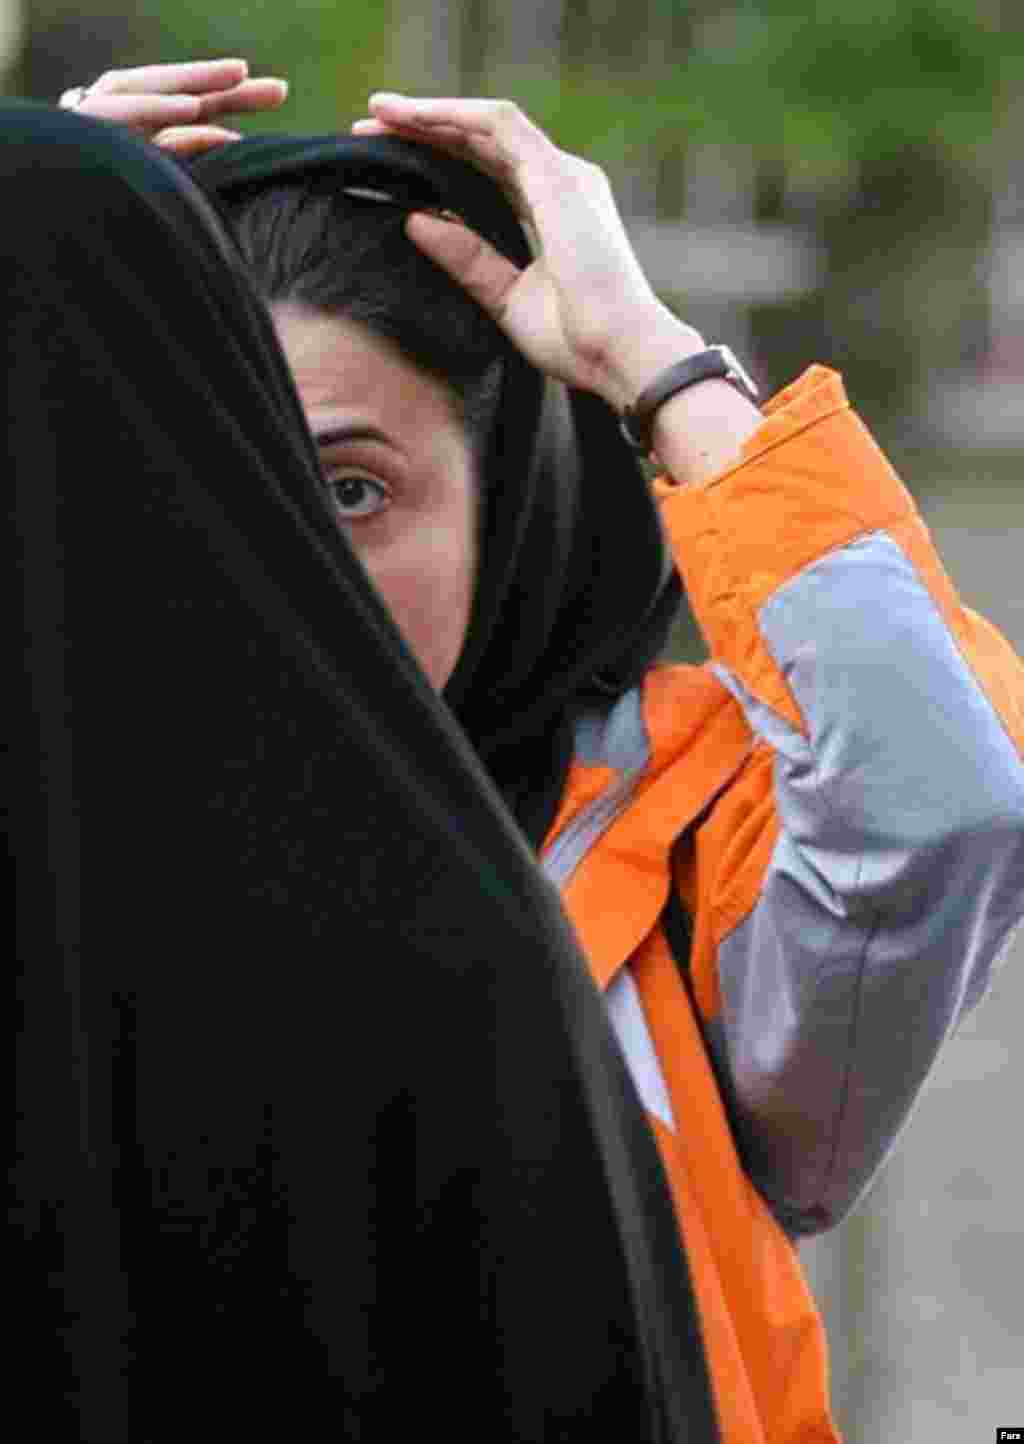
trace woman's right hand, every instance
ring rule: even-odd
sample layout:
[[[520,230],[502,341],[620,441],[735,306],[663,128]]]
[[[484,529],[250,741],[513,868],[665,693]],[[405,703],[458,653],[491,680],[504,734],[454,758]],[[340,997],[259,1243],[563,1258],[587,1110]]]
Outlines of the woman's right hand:
[[[240,138],[238,133],[209,122],[222,116],[278,109],[288,95],[287,81],[274,77],[249,79],[247,61],[236,59],[217,60],[158,65],[110,71],[89,85],[83,97],[76,87],[63,93],[59,106],[128,127],[178,156],[189,157]]]

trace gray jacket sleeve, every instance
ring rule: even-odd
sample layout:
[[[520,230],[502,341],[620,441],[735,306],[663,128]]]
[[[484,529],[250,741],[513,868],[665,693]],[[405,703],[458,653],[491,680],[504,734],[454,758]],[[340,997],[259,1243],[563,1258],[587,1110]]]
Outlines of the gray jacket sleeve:
[[[816,1232],[835,1224],[861,1196],[893,1147],[944,1041],[981,996],[1024,911],[1024,765],[1019,752],[906,555],[887,533],[877,530],[829,552],[786,582],[760,607],[759,629],[806,722],[806,736],[751,694],[737,675],[719,662],[714,669],[745,710],[751,729],[773,749],[775,804],[782,828],[756,906],[722,944],[718,960],[723,1010],[710,1039],[732,1083],[738,1128],[754,1181],[791,1234]]]

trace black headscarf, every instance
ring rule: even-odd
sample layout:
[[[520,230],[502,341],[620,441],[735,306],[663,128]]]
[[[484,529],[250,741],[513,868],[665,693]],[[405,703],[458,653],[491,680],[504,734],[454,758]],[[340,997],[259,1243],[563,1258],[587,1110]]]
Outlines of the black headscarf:
[[[479,571],[468,635],[445,697],[534,846],[539,846],[558,807],[569,760],[573,711],[596,696],[615,697],[638,681],[662,647],[681,600],[681,591],[640,466],[623,439],[612,410],[596,396],[569,389],[541,373],[510,347],[504,365],[496,418],[482,470],[484,497]],[[393,137],[262,136],[225,146],[192,162],[193,175],[217,198],[314,175],[335,175],[339,187],[360,186],[383,191],[411,208],[440,206],[454,211],[519,267],[529,264],[532,251],[514,210],[497,185],[472,166],[446,154]]]
[[[18,897],[16,954],[17,1116],[10,1217],[8,1409],[43,1437],[106,1444],[278,1436],[390,1442],[431,1419],[447,1437],[524,1444],[591,1439],[595,1424],[637,1444],[714,1443],[717,1434],[692,1289],[656,1147],[561,909],[473,750],[425,680],[330,515],[310,434],[271,324],[215,211],[174,161],[119,129],[61,110],[3,104],[0,125],[5,224],[0,231],[0,344],[4,349],[8,573],[23,592],[23,645],[4,674],[12,762],[7,813]]]

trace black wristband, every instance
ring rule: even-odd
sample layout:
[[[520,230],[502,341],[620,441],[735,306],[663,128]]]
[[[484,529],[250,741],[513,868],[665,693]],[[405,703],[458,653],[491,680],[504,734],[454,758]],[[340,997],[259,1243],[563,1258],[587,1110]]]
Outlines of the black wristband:
[[[728,347],[713,346],[670,367],[642,391],[632,406],[627,407],[620,420],[622,434],[632,449],[640,455],[649,456],[653,445],[652,433],[655,413],[669,398],[688,387],[710,379],[727,380],[756,405],[758,394],[756,386]]]

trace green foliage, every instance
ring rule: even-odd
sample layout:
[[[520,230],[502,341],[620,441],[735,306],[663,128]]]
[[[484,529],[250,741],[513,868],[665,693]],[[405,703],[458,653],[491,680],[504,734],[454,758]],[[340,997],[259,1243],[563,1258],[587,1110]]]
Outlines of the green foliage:
[[[999,26],[981,0],[817,0],[813,5],[785,0],[737,0],[716,6],[653,0],[655,11],[689,12],[691,43],[686,54],[668,52],[660,69],[618,74],[619,108],[628,111],[631,130],[685,125],[685,135],[782,154],[788,166],[811,181],[848,175],[862,157],[881,159],[925,144],[968,153],[993,134],[1018,89],[1024,61],[1024,16]]]
[[[751,147],[809,186],[850,180],[863,160],[877,163],[926,145],[968,162],[1000,126],[1024,73],[1024,16],[999,26],[986,11],[986,0],[817,0],[813,5],[792,0],[730,0],[687,4],[677,0],[640,0],[629,45],[615,27],[587,29],[577,12],[597,15],[593,1],[584,6],[565,0],[569,21],[559,74],[525,64],[505,82],[508,90],[563,144],[614,168],[642,151],[668,155],[690,140]]]
[[[145,0],[145,5],[158,22],[164,38],[163,59],[239,55],[249,60],[253,74],[280,74],[290,81],[288,104],[276,114],[232,120],[237,129],[257,131],[313,131],[338,129],[365,112],[366,97],[386,78],[392,43],[393,7],[389,0],[289,0],[282,4],[268,4],[263,0],[245,0],[230,7],[205,0]]]

